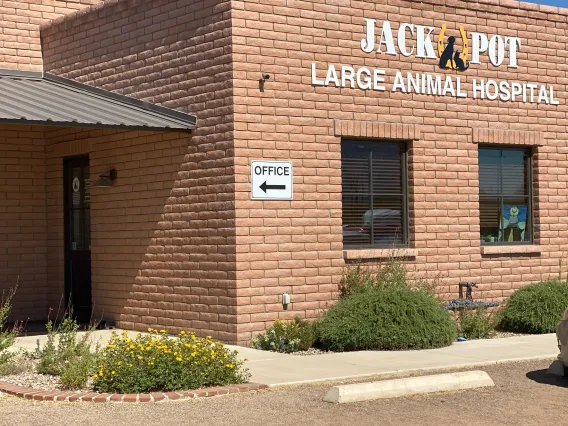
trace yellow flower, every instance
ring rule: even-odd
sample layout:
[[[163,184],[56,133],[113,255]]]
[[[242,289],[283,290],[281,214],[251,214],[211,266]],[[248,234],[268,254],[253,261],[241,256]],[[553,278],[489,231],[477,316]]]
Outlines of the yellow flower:
[[[180,335],[185,335],[186,333],[183,329],[180,333]]]
[[[96,375],[92,375],[94,376],[91,378],[96,379],[98,378],[98,374],[94,374]]]
[[[109,344],[108,343],[107,348],[116,348],[116,345],[114,344]]]
[[[166,334],[166,330],[162,329],[161,331],[160,329],[160,333],[164,334],[165,332]]]
[[[139,360],[143,359],[143,357],[139,355],[138,358]]]
[[[118,366],[122,365],[122,361],[118,361],[117,365],[120,365]]]
[[[232,369],[233,367],[233,365],[231,364],[227,364],[226,367],[229,367],[227,368]]]
[[[192,352],[191,355],[193,357],[194,357],[198,354],[196,352]]]
[[[176,357],[177,362],[178,361],[182,361],[182,358],[180,357]]]
[[[111,374],[114,375],[117,373],[114,371],[112,371]]]

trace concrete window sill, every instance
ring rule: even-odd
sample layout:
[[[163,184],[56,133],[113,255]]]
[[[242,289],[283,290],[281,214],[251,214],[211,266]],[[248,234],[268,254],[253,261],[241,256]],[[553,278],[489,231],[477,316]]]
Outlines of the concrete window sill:
[[[406,248],[399,249],[361,249],[343,250],[343,256],[345,260],[372,259],[386,259],[390,257],[403,258],[416,257],[418,253],[416,249]]]
[[[538,245],[503,245],[499,246],[481,246],[481,255],[500,255],[523,254],[538,254],[542,252],[542,247]]]

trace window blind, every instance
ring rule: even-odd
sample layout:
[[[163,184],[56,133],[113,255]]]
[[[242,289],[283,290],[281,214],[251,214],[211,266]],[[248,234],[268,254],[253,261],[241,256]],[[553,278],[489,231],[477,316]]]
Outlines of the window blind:
[[[406,224],[407,220],[406,209],[406,144],[394,142],[376,142],[347,140],[342,142],[342,190],[343,212],[343,234],[344,246],[349,247],[382,246],[403,246],[407,240]]]

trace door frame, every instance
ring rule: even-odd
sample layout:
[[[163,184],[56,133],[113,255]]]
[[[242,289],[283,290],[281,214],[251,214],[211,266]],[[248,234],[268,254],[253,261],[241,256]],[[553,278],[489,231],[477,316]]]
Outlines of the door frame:
[[[86,162],[90,169],[90,158],[89,154],[82,154],[63,158],[63,195],[64,201],[63,205],[64,213],[63,223],[64,229],[64,292],[65,312],[69,307],[72,290],[72,264],[70,258],[71,250],[71,216],[72,194],[67,184],[70,178],[70,174],[74,165],[79,164],[84,166]],[[92,299],[92,274],[89,280],[89,290]],[[82,175],[82,181],[84,182],[86,176]],[[84,204],[84,195],[82,195],[83,199],[80,201]],[[89,234],[91,232],[89,224]],[[83,168],[81,173],[84,173]],[[91,176],[86,177],[90,179]]]

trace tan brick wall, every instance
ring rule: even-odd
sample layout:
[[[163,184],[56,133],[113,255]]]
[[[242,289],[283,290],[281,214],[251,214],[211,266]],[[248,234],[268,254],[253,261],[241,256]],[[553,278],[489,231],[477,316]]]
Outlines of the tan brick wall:
[[[1,0],[0,5],[0,68],[38,71],[42,71],[42,59],[40,35],[40,28],[41,24],[97,3],[103,0]]]
[[[235,274],[234,187],[232,80],[229,1],[146,1],[122,0],[110,2],[96,11],[62,19],[42,30],[46,71],[197,115],[198,127],[191,139],[172,140],[167,134],[149,137],[147,144],[140,136],[115,142],[93,138],[91,156],[94,174],[123,156],[125,163],[117,168],[120,177],[125,173],[134,173],[131,181],[121,190],[123,182],[101,196],[105,203],[93,215],[93,235],[112,245],[100,252],[93,249],[93,279],[104,305],[120,320],[119,325],[130,328],[167,327],[171,332],[183,327],[229,341],[236,341]],[[128,235],[128,246],[118,248],[114,235]],[[112,205],[125,196],[126,211]],[[102,226],[103,217],[114,223],[109,229]],[[158,169],[167,169],[168,178],[164,177]]]
[[[49,266],[48,271],[52,304],[58,303],[63,294],[64,272],[63,219],[63,158],[87,154],[90,160],[91,182],[111,168],[116,168],[119,176],[113,188],[91,188],[91,229],[92,295],[96,318],[120,320],[124,327],[145,329],[151,326],[190,327],[189,317],[181,312],[176,316],[173,311],[196,297],[184,291],[183,284],[190,280],[189,274],[183,276],[173,271],[173,263],[187,261],[196,254],[186,252],[187,259],[169,249],[163,233],[172,228],[172,206],[178,199],[175,194],[182,189],[181,171],[190,141],[190,136],[176,133],[124,132],[105,130],[58,129],[48,133],[47,160]],[[173,323],[175,319],[186,321]]]
[[[233,1],[233,55],[235,74],[235,126],[237,237],[237,267],[239,340],[245,342],[275,318],[312,317],[329,304],[343,267],[341,217],[340,136],[381,136],[373,133],[373,125],[382,121],[384,128],[409,141],[411,244],[418,256],[406,260],[410,270],[422,275],[433,274],[442,276],[439,291],[445,298],[456,297],[458,280],[472,280],[480,284],[475,296],[485,299],[499,299],[530,282],[557,275],[559,259],[568,248],[568,218],[566,114],[568,10],[504,0],[446,0],[406,1],[402,0],[342,1],[261,0],[256,2]],[[463,24],[467,30],[522,38],[522,48],[519,54],[519,69],[495,68],[486,62],[460,74],[470,94],[473,77],[553,84],[561,105],[553,106],[443,97],[330,87],[311,86],[311,63],[316,62],[320,77],[330,64],[386,69],[386,86],[391,87],[397,70],[443,74],[436,61],[364,53],[359,45],[364,35],[364,17],[390,21],[395,32],[401,22],[440,27],[446,22],[450,34]],[[479,226],[477,145],[472,137],[474,128],[517,131],[502,135],[507,143],[536,145],[535,136],[540,135],[534,158],[535,239],[543,253],[481,255]],[[291,160],[294,166],[294,202],[250,201],[250,161],[254,159]],[[396,124],[419,125],[422,135],[417,139],[397,132]],[[291,294],[291,307],[283,312],[279,295],[285,291]],[[262,70],[272,75],[261,93],[258,81]],[[478,131],[490,143],[500,134]],[[338,119],[349,134],[334,131]]]
[[[566,80],[567,13],[557,9],[502,0],[352,1],[240,1],[178,2],[119,0],[93,12],[61,19],[42,32],[47,71],[198,115],[198,127],[181,166],[181,179],[167,204],[171,210],[157,221],[169,224],[155,241],[139,250],[165,250],[172,258],[147,256],[143,276],[167,282],[164,288],[135,280],[137,292],[128,293],[121,324],[141,328],[154,321],[168,326],[181,312],[199,316],[184,324],[227,340],[246,342],[275,318],[313,317],[334,299],[337,283],[344,265],[341,222],[340,136],[389,134],[409,139],[411,253],[417,255],[406,262],[413,274],[441,274],[440,294],[455,298],[459,279],[479,282],[478,297],[498,300],[524,284],[556,274],[561,253],[568,248],[566,211],[567,205]],[[448,23],[450,33],[463,24],[467,30],[522,38],[518,69],[494,69],[485,62],[460,75],[470,93],[472,79],[481,77],[553,84],[561,105],[552,106],[424,96],[311,86],[311,62],[316,62],[320,71],[330,64],[385,68],[390,86],[396,70],[444,74],[435,61],[401,57],[382,57],[360,51],[364,17],[390,20],[395,31],[402,22],[437,26]],[[534,146],[535,241],[541,253],[507,254],[482,254],[479,239],[477,143],[495,143],[502,134],[512,144]],[[295,195],[293,202],[250,201],[250,163],[252,159],[291,159],[294,165]],[[167,292],[189,291],[193,306],[163,304]],[[122,283],[119,270],[137,271],[123,259],[100,284]],[[279,300],[283,291],[292,294],[292,305],[284,312]],[[272,75],[261,93],[258,80],[262,70]],[[187,252],[198,255],[196,261],[185,262]],[[189,274],[190,281],[180,281],[178,275]]]
[[[4,291],[19,284],[14,302],[12,319],[27,320],[44,319],[47,312],[45,301],[47,293],[46,268],[47,239],[46,232],[45,156],[44,151],[43,129],[36,127],[8,125],[0,125],[0,290]]]

